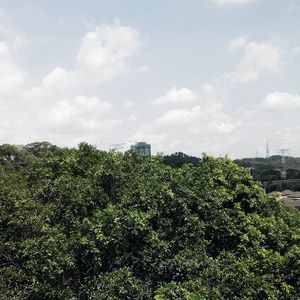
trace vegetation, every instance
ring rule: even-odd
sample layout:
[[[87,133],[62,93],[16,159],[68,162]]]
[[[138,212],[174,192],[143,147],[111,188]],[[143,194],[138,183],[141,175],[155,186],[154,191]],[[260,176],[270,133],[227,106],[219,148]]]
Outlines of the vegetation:
[[[262,183],[274,181],[282,179],[281,176],[282,165],[281,156],[278,155],[267,158],[248,158],[238,159],[234,161],[237,164],[242,167],[249,169],[254,179]],[[181,167],[185,164],[196,166],[201,158],[190,156],[181,152],[178,152],[173,154],[164,156],[163,161],[165,164],[175,168]],[[294,157],[286,157],[285,159],[286,179],[300,179],[300,158]],[[300,190],[300,183],[283,183],[279,185],[277,183],[276,185],[268,184],[268,192],[275,190],[280,191],[287,189],[296,190]]]
[[[3,299],[146,299],[164,300],[187,299],[193,300],[208,299],[299,299],[300,295],[300,215],[296,210],[282,205],[272,198],[268,198],[249,172],[227,159],[219,159],[203,156],[195,167],[186,164],[179,168],[164,165],[161,157],[141,157],[134,153],[102,152],[84,143],[79,145],[79,149],[60,149],[51,145],[19,148],[7,145],[0,147],[0,294]]]
[[[163,161],[165,164],[170,166],[174,168],[179,168],[183,166],[185,164],[190,164],[196,166],[199,162],[200,159],[196,157],[192,156],[190,156],[181,152],[177,152],[175,153],[170,155],[166,155],[163,157]]]
[[[278,169],[282,168],[282,156],[278,155],[275,155],[268,158],[247,158],[235,160],[236,163],[242,166],[247,167],[254,167],[261,168],[266,167],[266,168],[270,167],[273,169]],[[300,170],[300,158],[298,157],[285,157],[285,165],[286,169],[289,169]]]
[[[268,186],[267,188],[268,192],[273,191],[282,191],[286,189],[295,190],[300,190],[300,183],[283,183],[274,185],[269,182],[282,179],[281,176],[281,171],[283,167],[281,159],[282,157],[278,155],[267,158],[246,158],[238,160],[234,162],[243,167],[249,168],[253,177],[257,180],[261,182],[268,182]],[[285,179],[300,179],[300,158],[296,157],[286,157],[284,167],[286,171],[286,175]]]

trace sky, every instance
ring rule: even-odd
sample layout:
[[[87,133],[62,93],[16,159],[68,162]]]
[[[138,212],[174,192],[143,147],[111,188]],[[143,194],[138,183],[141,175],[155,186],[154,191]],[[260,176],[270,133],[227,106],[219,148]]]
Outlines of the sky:
[[[203,153],[218,156],[228,155],[233,158],[265,156],[268,139],[271,156],[277,154],[280,149],[288,149],[287,154],[300,157],[300,84],[300,0],[85,0],[18,0],[0,0],[0,143],[27,144],[36,141],[47,141],[60,146],[75,146],[84,141],[104,150],[119,146],[125,151],[136,141],[145,141],[151,144],[153,153],[161,152],[168,154],[180,151],[192,155],[199,156]]]

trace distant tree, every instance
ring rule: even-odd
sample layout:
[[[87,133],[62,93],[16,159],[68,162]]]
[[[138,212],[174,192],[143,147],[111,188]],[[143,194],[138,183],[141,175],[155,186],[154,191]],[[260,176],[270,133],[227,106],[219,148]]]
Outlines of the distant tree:
[[[268,182],[278,180],[282,179],[281,178],[281,174],[280,170],[276,169],[277,170],[269,168],[259,169],[258,168],[252,170],[252,174],[255,179],[260,181],[261,182]]]
[[[300,170],[292,169],[288,169],[286,172],[286,178],[289,179],[300,179]]]
[[[0,165],[4,168],[10,170],[22,170],[26,169],[32,158],[30,154],[25,150],[21,147],[19,147],[14,145],[6,144],[2,144],[4,145],[0,145]]]
[[[54,152],[58,152],[59,150],[59,148],[57,146],[53,145],[49,142],[43,141],[45,142],[35,142],[25,145],[24,148],[27,151],[37,157],[39,157],[43,155],[48,151]]]
[[[169,155],[163,156],[163,162],[167,165],[176,168],[182,167],[184,164],[188,164],[197,165],[200,159],[196,157],[190,156],[181,152],[176,152],[176,153]]]

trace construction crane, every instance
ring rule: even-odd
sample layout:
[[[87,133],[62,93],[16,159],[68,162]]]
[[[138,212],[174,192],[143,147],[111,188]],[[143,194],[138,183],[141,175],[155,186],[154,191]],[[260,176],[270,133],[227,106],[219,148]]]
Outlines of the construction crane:
[[[102,142],[98,144],[94,144],[93,146],[97,149],[98,149],[104,146],[106,144]]]
[[[127,143],[118,143],[116,144],[111,144],[110,147],[111,147],[110,150],[115,150],[116,151],[121,150],[125,147],[123,146]]]

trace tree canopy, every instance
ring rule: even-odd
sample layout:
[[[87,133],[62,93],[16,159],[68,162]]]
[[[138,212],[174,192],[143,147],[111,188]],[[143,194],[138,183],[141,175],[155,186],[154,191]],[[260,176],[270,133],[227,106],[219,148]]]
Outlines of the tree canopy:
[[[300,218],[297,210],[282,205],[272,198],[266,196],[260,185],[254,180],[249,172],[226,158],[213,158],[204,155],[194,167],[187,165],[177,168],[164,165],[161,157],[141,157],[134,153],[102,152],[83,142],[78,149],[61,149],[38,145],[23,150],[28,154],[22,167],[13,167],[12,161],[0,151],[2,170],[0,182],[0,294],[3,299],[146,299],[164,300],[187,299],[193,300],[208,299],[300,299]]]

